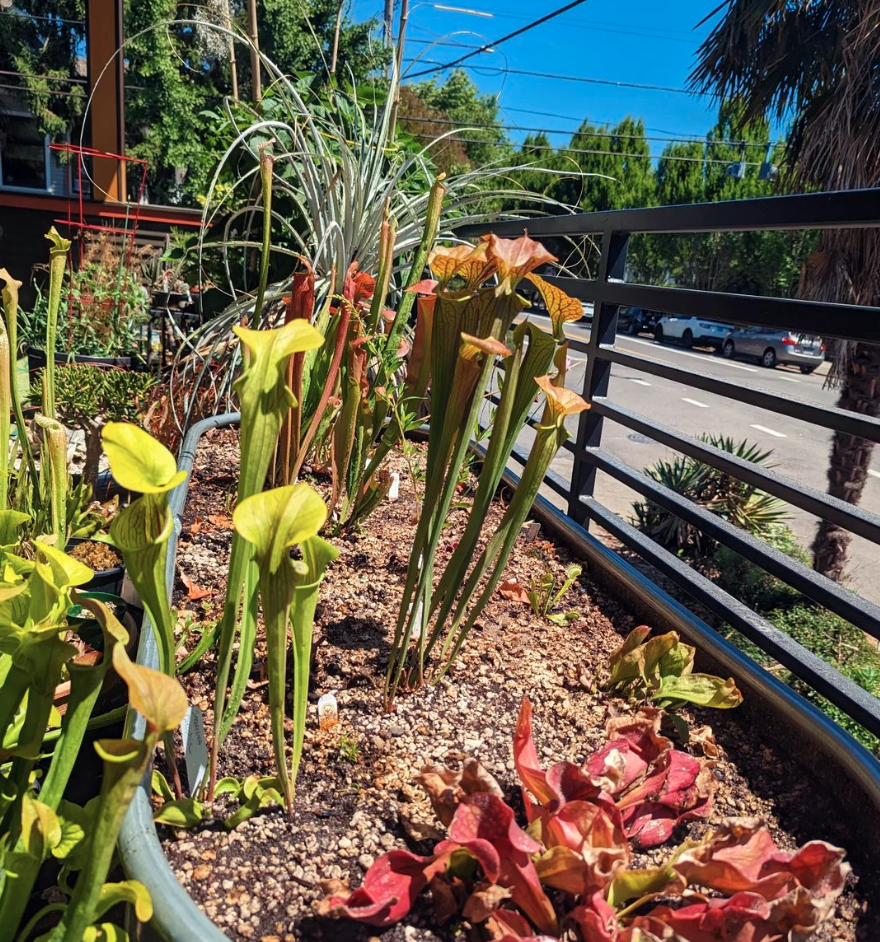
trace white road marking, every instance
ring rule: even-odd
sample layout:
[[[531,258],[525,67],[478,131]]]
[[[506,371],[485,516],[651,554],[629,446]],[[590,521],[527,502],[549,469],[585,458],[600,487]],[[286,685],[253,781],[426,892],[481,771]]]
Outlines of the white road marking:
[[[867,473],[872,476],[876,478],[880,478],[880,472],[876,471],[872,469],[868,469]]]
[[[704,408],[709,408],[709,405],[687,397],[682,397],[682,401],[693,405],[697,407]]]
[[[761,425],[753,424],[749,427],[757,430],[771,435],[772,436],[782,438],[787,437],[786,433],[782,433]]]
[[[801,381],[794,377],[789,376],[782,374],[777,374],[777,378],[786,381],[796,383],[800,383]]]
[[[707,356],[693,353],[670,346],[658,344],[655,342],[633,337],[626,337],[626,341],[650,346],[661,349],[678,355],[690,357],[706,362],[710,358]],[[711,362],[749,372],[759,372],[756,368],[751,367],[725,359],[715,358]]]
[[[641,379],[635,378],[630,378],[631,382],[644,386],[651,386],[651,383]]]

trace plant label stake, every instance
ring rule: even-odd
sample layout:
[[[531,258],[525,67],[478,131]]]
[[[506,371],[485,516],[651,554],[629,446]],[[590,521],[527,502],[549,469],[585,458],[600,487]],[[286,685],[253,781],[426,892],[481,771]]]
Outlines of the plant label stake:
[[[209,757],[202,710],[195,705],[191,705],[188,710],[181,725],[181,735],[184,746],[184,756],[190,795],[195,796],[204,783],[208,765]]]

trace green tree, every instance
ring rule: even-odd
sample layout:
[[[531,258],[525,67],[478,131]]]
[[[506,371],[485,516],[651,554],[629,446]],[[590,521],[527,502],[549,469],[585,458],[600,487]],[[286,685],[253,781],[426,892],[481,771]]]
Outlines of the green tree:
[[[672,284],[699,289],[790,297],[797,289],[800,267],[815,236],[800,232],[738,232],[685,235],[659,234],[633,237],[628,261],[631,277],[648,283]],[[760,167],[770,144],[770,130],[766,119],[743,122],[741,103],[725,101],[720,109],[718,122],[707,135],[705,142],[669,142],[659,158],[656,171],[656,200],[661,205],[669,205],[752,198],[771,195],[775,184],[760,177]],[[771,162],[782,162],[782,146],[772,148]],[[743,162],[742,176],[731,174],[732,167]]]
[[[77,76],[77,60],[85,35],[85,0],[26,0],[13,6],[0,3],[0,69],[7,73],[17,73],[4,79],[4,83],[19,85],[32,111],[39,121],[43,132],[59,141],[77,126],[83,112],[86,96],[81,76]]]
[[[880,21],[880,0],[840,0],[836,3],[817,3],[813,0],[727,0],[720,21],[698,52],[698,62],[690,80],[697,89],[724,97],[741,96],[749,117],[773,114],[781,118],[795,114],[787,153],[791,185],[800,189],[852,189],[877,186],[880,181],[880,111],[877,107],[877,26]],[[803,274],[802,291],[811,300],[877,305],[880,301],[880,237],[875,229],[824,229]],[[838,345],[835,375],[840,387],[839,407],[873,417],[880,415],[880,347],[862,342]],[[852,504],[860,503],[875,443],[837,431],[833,437],[828,474],[828,493]],[[843,578],[851,534],[839,526],[822,521],[813,544],[814,568],[832,579]]]
[[[498,98],[490,94],[480,94],[478,88],[463,70],[456,68],[442,84],[435,80],[416,83],[407,87],[436,115],[450,122],[445,131],[462,128],[462,145],[471,167],[485,167],[491,165],[507,164],[513,150],[499,118]]]

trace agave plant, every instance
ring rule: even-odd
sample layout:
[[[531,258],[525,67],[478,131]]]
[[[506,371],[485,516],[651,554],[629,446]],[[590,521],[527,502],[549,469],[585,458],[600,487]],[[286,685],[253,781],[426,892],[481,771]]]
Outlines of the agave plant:
[[[749,484],[687,456],[680,456],[671,461],[660,461],[645,470],[646,474],[668,489],[689,499],[735,525],[759,537],[767,534],[788,515],[783,502]],[[634,520],[637,526],[658,542],[676,552],[698,555],[711,554],[717,543],[693,525],[649,499],[633,504]],[[744,440],[737,443],[727,436],[703,434],[700,441],[745,460],[768,468],[772,450],[763,451],[757,444]]]

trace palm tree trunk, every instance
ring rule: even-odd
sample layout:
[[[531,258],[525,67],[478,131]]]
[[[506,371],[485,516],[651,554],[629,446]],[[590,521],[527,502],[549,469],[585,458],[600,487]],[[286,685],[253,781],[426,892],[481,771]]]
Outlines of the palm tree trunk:
[[[822,302],[840,302],[874,306],[880,302],[880,282],[877,277],[880,266],[880,237],[874,229],[858,230],[824,230],[820,235],[815,252],[809,258],[802,273],[801,292],[803,297]],[[880,347],[871,344],[839,341],[829,382],[840,389],[838,408],[875,418],[880,416]],[[837,431],[833,436],[828,471],[828,494],[855,505],[860,502],[874,446],[874,442]],[[814,570],[838,582],[843,579],[852,536],[846,529],[821,520],[812,546]]]
[[[860,503],[875,442],[836,431],[833,437],[828,470],[828,494],[853,504]],[[866,344],[856,344],[841,379],[843,383],[837,406],[842,409],[873,417],[880,417],[880,347]],[[826,521],[821,521],[813,544],[814,570],[839,582],[843,577],[852,536],[847,530]]]

